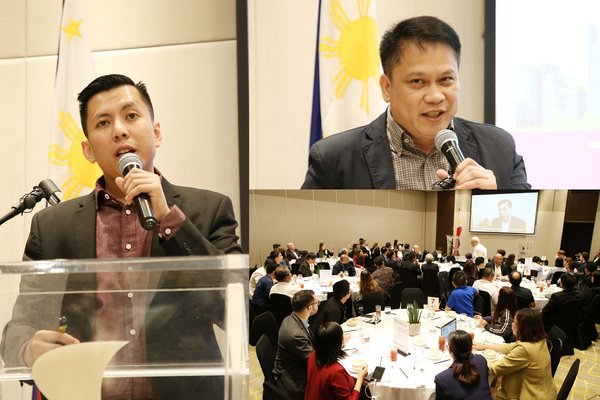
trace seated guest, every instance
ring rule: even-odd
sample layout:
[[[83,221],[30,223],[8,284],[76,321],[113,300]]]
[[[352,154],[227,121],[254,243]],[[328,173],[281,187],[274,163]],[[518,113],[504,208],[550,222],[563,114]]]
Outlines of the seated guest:
[[[584,269],[587,264],[589,260],[589,253],[587,252],[581,252],[579,256],[579,261],[577,265],[577,271],[583,273],[584,271]]]
[[[400,266],[400,262],[395,258],[393,257],[394,253],[394,252],[384,247],[384,248],[381,249],[381,255],[385,258],[384,263],[385,261],[386,266],[390,267],[394,271],[394,275],[397,276],[399,273]]]
[[[485,267],[482,274],[482,278],[474,282],[473,287],[480,291],[483,290],[490,294],[491,302],[491,310],[493,314],[495,308],[498,301],[498,295],[499,291],[497,286],[493,283],[495,278],[495,271],[493,267]]]
[[[600,294],[600,271],[596,270],[591,275],[591,287],[581,287],[585,297],[585,303],[589,305],[595,296]]]
[[[457,330],[449,334],[448,342],[449,353],[453,359],[452,365],[448,368],[436,375],[434,380],[436,387],[436,400],[460,400],[464,399],[468,400],[491,399],[491,395],[488,380],[488,369],[486,359],[481,355],[472,353],[472,340],[470,335],[466,332],[462,330]]]
[[[513,271],[515,271],[517,266],[515,260],[516,257],[515,254],[510,253],[504,262],[502,267],[503,275],[508,275]]]
[[[443,249],[440,247],[438,247],[433,254],[437,261],[437,262],[441,263],[445,262],[445,260],[443,254]]]
[[[505,271],[503,262],[504,260],[503,256],[499,253],[497,253],[494,257],[492,261],[487,264],[486,266],[493,267],[495,271],[495,278],[499,278],[504,275],[508,275],[511,271]]]
[[[313,274],[316,263],[316,255],[313,253],[308,253],[305,258],[300,265],[298,272],[298,274],[300,274],[304,277],[309,277]]]
[[[470,317],[473,317],[474,311],[474,301],[475,295],[479,292],[473,287],[466,285],[466,278],[463,271],[458,271],[453,274],[452,282],[454,289],[450,294],[446,306],[446,311],[454,310],[458,315],[463,313]]]
[[[555,265],[554,267],[550,267],[547,272],[546,279],[549,283],[551,281],[555,272],[564,272],[568,271],[564,268],[563,263],[564,262],[563,258],[557,258],[555,261]]]
[[[346,309],[345,304],[351,295],[350,285],[348,281],[344,279],[337,281],[333,286],[333,296],[327,300],[325,304],[321,306],[320,310],[310,328],[315,332],[319,326],[326,322],[335,322],[342,324],[346,319]]]
[[[316,253],[317,257],[321,258],[325,258],[329,257],[333,255],[333,253],[328,250],[324,242],[320,242],[318,252]]]
[[[380,287],[384,289],[387,294],[391,297],[391,292],[393,287],[394,275],[393,269],[385,265],[384,261],[382,256],[376,256],[373,262],[376,268],[376,269],[372,274],[372,278],[377,282]]]
[[[515,343],[497,345],[475,343],[474,348],[478,350],[492,349],[506,355],[490,362],[489,367],[490,373],[503,378],[496,394],[498,399],[540,399],[541,393],[545,399],[556,399],[557,391],[553,381],[551,370],[550,356],[546,341],[547,336],[543,324],[541,314],[529,308],[517,310],[513,324],[513,332],[516,338]]]
[[[352,262],[347,254],[342,254],[339,261],[335,264],[332,271],[332,275],[337,275],[341,272],[348,273],[349,276],[355,276],[356,272],[355,268]]]
[[[289,296],[290,298],[294,296],[294,294],[300,290],[299,285],[291,283],[292,278],[290,270],[287,267],[279,266],[275,271],[274,275],[277,282],[271,287],[269,295],[270,296],[274,294],[281,294]]]
[[[340,325],[334,322],[327,322],[317,328],[314,341],[314,349],[308,360],[306,400],[358,400],[364,379],[368,372],[366,365],[358,372],[356,382],[339,362],[346,354],[343,350],[343,331]]]
[[[456,257],[453,255],[448,255],[446,258],[446,263],[450,264],[452,266],[456,264]]]
[[[486,267],[486,259],[485,261],[484,257],[477,257],[475,260],[475,262],[476,268],[478,272],[478,276],[482,276],[483,269]]]
[[[251,300],[253,296],[256,286],[256,285],[260,279],[266,275],[266,269],[265,267],[267,263],[271,259],[267,258],[263,264],[263,265],[256,269],[251,275],[249,281],[249,296]]]
[[[561,265],[562,266],[564,267],[566,259],[566,255],[564,251],[565,250],[559,250],[556,254],[555,262],[554,266],[558,266],[557,263],[559,259],[562,260]]]
[[[583,286],[588,287],[588,288],[592,287],[592,275],[597,269],[596,265],[591,262],[587,262],[584,267],[584,275]]]
[[[312,290],[301,290],[292,297],[292,306],[293,312],[283,320],[278,333],[278,345],[274,363],[273,373],[277,386],[285,393],[287,398],[295,400],[304,400],[307,380],[307,361],[313,349],[313,336],[309,329],[308,318],[317,313],[319,303]]]
[[[259,280],[254,291],[253,296],[251,301],[257,312],[257,315],[270,309],[270,298],[269,300],[270,291],[275,282],[275,270],[280,266],[272,260],[267,259],[266,264],[266,275]]]
[[[548,329],[555,325],[561,326],[560,316],[564,308],[572,309],[575,311],[584,307],[584,293],[580,290],[575,289],[576,279],[574,275],[568,274],[562,274],[560,281],[560,285],[563,290],[559,292],[553,293],[548,302],[543,308],[542,313],[544,324]],[[579,308],[575,305],[579,303]]]
[[[361,248],[357,246],[354,253],[353,260],[355,268],[365,268],[366,264],[366,258]]]
[[[475,320],[479,323],[481,327],[490,332],[499,336],[502,336],[507,343],[514,341],[512,327],[513,320],[518,308],[517,307],[517,299],[515,293],[508,287],[502,287],[499,292],[498,299],[498,303],[493,312],[492,316],[485,317],[475,316]]]
[[[465,256],[466,261],[473,260],[473,256],[472,253],[466,253]]]
[[[287,249],[285,252],[285,257],[288,262],[292,260],[295,260],[301,257],[300,251],[296,249],[295,244],[291,242],[287,244]]]
[[[433,255],[431,254],[426,254],[425,257],[425,263],[421,266],[421,270],[423,271],[428,270],[433,270],[437,272],[439,272],[439,266],[433,261],[435,260]]]
[[[371,274],[368,271],[364,270],[360,272],[359,287],[359,291],[352,293],[352,299],[355,309],[355,313],[360,316],[360,312],[356,312],[362,305],[362,300],[365,294],[373,292],[380,292],[384,290],[379,286],[376,280],[373,279]]]
[[[472,287],[477,277],[477,274],[474,261],[473,260],[469,260],[467,261],[466,261],[463,268],[463,272],[465,273],[467,285]]]
[[[535,308],[535,301],[532,293],[530,289],[524,288],[520,286],[522,279],[521,273],[517,271],[513,271],[509,276],[509,281],[511,285],[511,288],[515,293],[517,297],[518,308],[520,309],[529,307],[530,308]]]
[[[418,263],[416,263],[416,257],[415,253],[410,252],[405,258],[400,265],[399,272],[400,280],[408,287],[420,287],[420,282],[418,277],[423,274],[421,270]]]

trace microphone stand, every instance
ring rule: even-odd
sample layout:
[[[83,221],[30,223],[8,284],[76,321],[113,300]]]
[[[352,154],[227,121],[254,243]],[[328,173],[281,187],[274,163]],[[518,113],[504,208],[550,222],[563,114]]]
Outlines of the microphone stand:
[[[0,225],[11,219],[16,216],[32,210],[35,206],[41,199],[45,197],[44,191],[39,187],[35,186],[32,191],[28,193],[21,197],[19,201],[16,205],[12,206],[10,211],[0,218]]]

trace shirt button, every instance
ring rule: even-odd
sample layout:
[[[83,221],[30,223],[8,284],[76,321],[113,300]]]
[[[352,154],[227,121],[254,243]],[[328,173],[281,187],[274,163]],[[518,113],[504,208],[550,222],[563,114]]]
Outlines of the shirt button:
[[[172,231],[170,228],[166,228],[165,230],[165,234],[170,235]]]
[[[130,292],[126,295],[130,298],[133,298],[133,294],[134,293]]]
[[[136,333],[135,329],[130,329],[129,333],[130,333],[131,336],[134,336]]]
[[[131,210],[127,209],[126,208],[125,212],[127,215],[131,215]]]
[[[125,247],[127,250],[131,250],[132,246],[132,245],[128,243],[128,244],[125,245]]]
[[[108,199],[109,201],[110,197],[109,195],[105,193],[105,194],[104,196],[107,201]]]

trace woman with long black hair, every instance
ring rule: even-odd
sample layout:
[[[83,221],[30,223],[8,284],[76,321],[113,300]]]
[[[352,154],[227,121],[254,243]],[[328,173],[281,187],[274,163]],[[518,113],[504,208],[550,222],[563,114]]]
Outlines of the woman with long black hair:
[[[450,368],[443,371],[435,376],[436,394],[436,400],[448,400],[491,399],[491,395],[488,380],[488,371],[487,362],[483,356],[472,353],[472,340],[470,335],[466,332],[461,330],[453,331],[449,336],[449,351],[454,361]]]

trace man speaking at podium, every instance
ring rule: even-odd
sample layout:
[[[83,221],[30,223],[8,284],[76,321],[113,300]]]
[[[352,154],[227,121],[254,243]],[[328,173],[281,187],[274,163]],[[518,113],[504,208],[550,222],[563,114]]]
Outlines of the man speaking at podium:
[[[388,110],[368,125],[330,136],[314,144],[310,151],[308,169],[302,189],[394,189],[431,190],[438,181],[447,179],[451,164],[435,146],[435,135],[446,128],[454,131],[465,159],[457,159],[454,175],[456,189],[529,189],[523,158],[515,152],[515,143],[511,135],[497,127],[456,118],[460,90],[458,69],[460,61],[461,44],[458,35],[448,24],[434,17],[424,16],[404,20],[385,33],[380,44],[380,57],[384,72],[379,79],[384,100],[389,103]]]
[[[172,185],[154,166],[156,151],[163,139],[160,124],[154,121],[154,112],[146,86],[122,75],[106,75],[95,79],[78,95],[82,127],[87,140],[81,143],[86,160],[98,164],[103,173],[92,193],[40,211],[33,218],[24,256],[25,260],[155,257],[193,255],[218,255],[242,252],[235,230],[237,226],[230,198],[214,192]],[[219,357],[212,331],[211,316],[222,312],[222,301],[187,292],[180,294],[158,293],[153,296],[143,291],[155,282],[159,289],[168,289],[191,283],[168,274],[155,281],[152,273],[123,274],[102,272],[97,274],[72,274],[57,285],[58,289],[78,291],[98,291],[90,305],[89,297],[79,294],[65,294],[59,312],[69,320],[67,333],[57,334],[56,310],[45,313],[44,296],[20,295],[15,305],[12,319],[4,329],[1,349],[6,366],[31,365],[42,354],[59,346],[94,340],[130,340],[129,344],[115,358],[117,362],[126,364],[165,363],[193,363],[203,354],[208,360]],[[197,378],[129,378],[103,381],[103,399],[181,399],[213,386],[222,391],[222,378],[211,383]],[[35,292],[54,282],[45,275],[23,276],[20,292]],[[144,228],[138,214],[138,201],[145,201],[152,223]],[[123,169],[119,164],[126,154],[138,161],[134,168]],[[142,289],[128,293],[129,299],[124,297],[128,289]],[[186,336],[185,329],[194,332],[192,337]],[[193,273],[183,278],[197,279]]]

